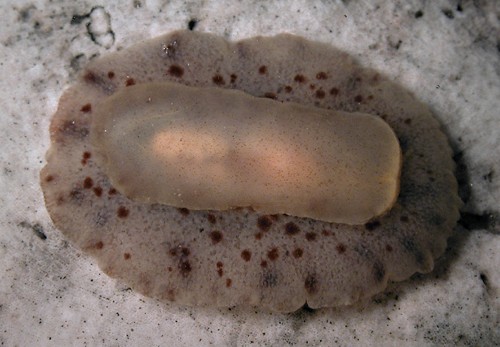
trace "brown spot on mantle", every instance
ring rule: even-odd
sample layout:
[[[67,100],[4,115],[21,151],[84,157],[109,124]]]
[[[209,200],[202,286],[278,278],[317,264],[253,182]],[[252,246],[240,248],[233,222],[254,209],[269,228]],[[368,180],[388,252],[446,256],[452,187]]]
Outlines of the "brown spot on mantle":
[[[372,221],[371,221],[365,224],[365,227],[368,231],[372,231],[376,229],[381,225],[380,221],[376,220]]]
[[[84,248],[89,250],[92,249],[99,250],[103,249],[104,245],[102,241],[98,241],[96,242],[91,244]]]
[[[257,219],[257,224],[260,230],[267,232],[270,228],[272,226],[273,222],[270,216],[264,215],[266,216],[262,216]]]
[[[279,255],[278,249],[275,247],[270,250],[269,250],[267,254],[268,258],[272,261],[274,261],[278,259]]]
[[[181,66],[174,64],[170,66],[168,70],[168,74],[170,74],[170,75],[178,78],[182,77],[184,73],[184,69]]]
[[[215,230],[211,232],[210,233],[209,235],[214,245],[215,244],[216,244],[223,240],[223,234],[219,231]]]
[[[88,189],[92,188],[93,184],[93,182],[92,178],[88,177],[86,177],[83,182],[83,188]]]
[[[102,192],[103,190],[102,188],[98,186],[98,187],[93,188],[94,194],[98,197],[102,196]]]
[[[317,234],[314,232],[307,232],[305,235],[307,241],[315,241],[317,237]]]
[[[326,73],[326,72],[321,71],[316,74],[316,78],[319,80],[324,80],[328,78],[327,74]]]
[[[298,74],[294,77],[294,81],[300,83],[304,83],[306,80],[305,76],[301,75],[302,74]]]
[[[336,249],[339,254],[343,254],[346,250],[346,246],[344,244],[340,243],[336,246]]]
[[[85,151],[84,153],[83,151],[81,163],[82,165],[86,165],[88,161],[91,157],[91,152]]]
[[[318,89],[315,93],[316,98],[321,99],[323,99],[325,97],[326,93],[325,94],[324,90],[320,89]]]
[[[180,272],[183,277],[187,277],[190,273],[192,269],[190,262],[188,260],[184,260],[184,261],[179,262],[178,268]]]
[[[129,213],[129,211],[126,207],[122,206],[120,206],[117,211],[117,214],[119,218],[124,218],[128,217]]]
[[[313,294],[317,293],[318,289],[318,282],[317,278],[315,274],[309,274],[306,278],[304,284],[304,286],[306,290],[309,294]]]
[[[83,105],[80,110],[82,112],[87,113],[91,111],[92,109],[91,105],[92,104],[88,103],[84,105]]]
[[[247,262],[250,261],[251,257],[251,252],[247,249],[246,249],[242,251],[241,254],[242,259]]]
[[[178,208],[177,210],[184,216],[185,216],[189,215],[190,211],[186,208]]]
[[[225,81],[223,77],[219,74],[217,74],[213,76],[212,81],[215,84],[219,86],[224,85],[225,85]]]
[[[292,222],[288,222],[285,226],[285,230],[286,234],[291,236],[294,235],[295,235],[300,232],[300,230],[298,226],[294,223]]]

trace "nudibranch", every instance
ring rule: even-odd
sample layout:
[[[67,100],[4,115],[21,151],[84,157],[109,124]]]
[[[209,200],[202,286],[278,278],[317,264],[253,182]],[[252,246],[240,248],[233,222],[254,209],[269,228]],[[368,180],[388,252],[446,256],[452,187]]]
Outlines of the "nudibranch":
[[[46,205],[54,224],[74,245],[92,256],[106,273],[147,296],[188,305],[228,307],[237,305],[256,306],[279,312],[291,312],[306,304],[312,308],[346,305],[383,291],[389,281],[402,281],[416,272],[429,272],[442,252],[457,220],[460,205],[451,150],[446,137],[429,109],[401,87],[373,70],[361,66],[347,54],[327,45],[286,34],[231,42],[211,34],[179,30],[93,60],[61,98],[50,127],[51,145],[40,177]]]

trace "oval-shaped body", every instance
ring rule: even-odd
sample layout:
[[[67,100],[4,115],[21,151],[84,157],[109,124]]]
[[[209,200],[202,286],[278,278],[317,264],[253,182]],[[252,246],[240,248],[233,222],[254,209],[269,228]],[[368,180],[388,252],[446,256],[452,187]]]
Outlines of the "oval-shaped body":
[[[339,223],[354,224],[364,223],[390,209],[398,195],[401,160],[401,153],[398,141],[392,129],[380,118],[366,114],[334,111],[254,97],[243,92],[218,88],[195,88],[173,83],[148,83],[126,88],[105,99],[96,111],[91,130],[92,141],[114,186],[125,195],[134,200],[202,210],[220,210],[250,206],[260,212],[272,214],[281,213]]]
[[[312,308],[346,305],[368,298],[384,289],[389,281],[402,281],[417,272],[425,273],[432,270],[435,259],[443,253],[458,218],[460,202],[453,170],[452,152],[445,136],[429,109],[400,86],[377,71],[361,66],[348,54],[328,45],[287,34],[229,42],[220,37],[196,31],[181,31],[167,34],[92,61],[62,97],[50,126],[51,146],[40,178],[46,205],[54,223],[72,244],[91,256],[104,272],[144,295],[181,305],[221,307],[256,306],[260,309],[287,312],[296,310],[306,304]],[[363,225],[338,224],[280,214],[270,215],[246,208],[215,211],[180,209],[163,204],[150,204],[129,199],[116,189],[117,180],[104,160],[117,161],[117,154],[132,155],[140,143],[123,133],[145,125],[145,104],[160,102],[156,92],[140,93],[140,85],[153,82],[177,83],[201,88],[214,87],[238,90],[256,96],[273,96],[279,101],[321,106],[321,112],[307,115],[309,122],[302,127],[301,135],[317,123],[325,109],[331,109],[380,115],[394,131],[401,145],[403,160],[398,199],[389,212]],[[201,105],[202,90],[181,99],[178,89],[171,89],[178,94],[157,106],[165,113],[191,107],[192,115],[206,121],[215,116],[208,107],[238,115],[244,99],[236,97]],[[147,176],[160,172],[141,160],[126,173],[137,181],[139,194],[146,188]],[[275,148],[269,141],[269,149],[261,151],[256,165],[248,171],[272,169],[269,159]],[[100,139],[99,153],[94,148],[97,125],[106,123],[114,139]],[[260,100],[268,104],[258,113],[260,103],[248,102],[256,117],[267,114],[277,101]],[[212,138],[200,135],[200,141],[188,146],[191,157]],[[187,173],[186,160],[175,159],[172,169],[180,174]],[[289,137],[288,141],[299,146],[299,153],[307,148],[300,138]],[[283,135],[293,128],[281,121],[276,127]],[[225,116],[219,131],[229,134],[229,119]],[[154,156],[151,143],[143,140],[145,154]],[[123,129],[121,134],[112,129],[113,120]],[[101,111],[107,103],[111,108],[108,115]],[[196,173],[188,172],[185,176],[192,180]],[[309,190],[302,200],[315,195]],[[202,153],[219,153],[204,148]]]

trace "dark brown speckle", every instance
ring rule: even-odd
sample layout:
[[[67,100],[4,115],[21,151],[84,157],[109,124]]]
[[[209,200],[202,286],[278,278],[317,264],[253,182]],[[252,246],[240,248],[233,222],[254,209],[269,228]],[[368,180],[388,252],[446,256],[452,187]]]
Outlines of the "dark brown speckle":
[[[232,283],[232,279],[228,278],[226,280],[226,287],[229,287],[227,288],[231,287]]]
[[[97,197],[101,197],[102,195],[103,189],[100,187],[98,186],[93,188],[94,193]]]
[[[81,164],[84,165],[85,165],[89,162],[88,161],[91,157],[91,153],[87,151],[85,151],[82,156]]]
[[[300,230],[298,226],[294,223],[292,222],[288,222],[285,226],[285,230],[286,234],[291,236],[294,235],[295,235],[300,232]]]
[[[225,85],[225,81],[223,77],[219,74],[217,74],[213,76],[212,80],[214,84],[221,86],[221,85]]]
[[[376,229],[381,225],[380,221],[376,220],[374,220],[365,224],[365,229],[369,231],[372,231]]]
[[[324,90],[320,89],[318,89],[315,93],[316,98],[321,99],[323,99],[325,97],[326,93],[325,94]]]
[[[317,278],[315,274],[309,274],[306,278],[304,284],[304,286],[306,290],[309,294],[313,294],[317,293],[318,289],[318,282]]]
[[[129,77],[126,80],[125,85],[127,86],[131,86],[136,84],[135,80],[133,78]]]
[[[86,103],[88,104],[83,105],[80,110],[82,112],[87,113],[91,112],[92,108],[90,103]]]
[[[275,93],[271,92],[266,92],[264,95],[265,98],[267,98],[275,100],[277,99],[277,95]]]
[[[180,272],[183,277],[187,277],[190,273],[192,269],[190,262],[187,260],[186,260],[179,262],[179,263],[178,267]]]
[[[263,75],[267,73],[267,67],[265,65],[261,65],[263,66],[260,66],[258,70],[259,72],[259,74]]]
[[[307,241],[315,241],[317,237],[317,234],[313,232],[307,232],[305,235]]]
[[[216,244],[223,240],[223,234],[219,231],[215,230],[211,232],[210,233],[209,235],[211,239],[213,244]]]
[[[168,74],[170,74],[170,75],[178,78],[182,77],[184,73],[184,69],[181,66],[174,64],[170,66],[168,70]]]
[[[298,74],[294,77],[294,81],[299,83],[303,83],[307,81],[306,80],[305,76],[301,75],[302,74]]]
[[[88,189],[92,188],[93,184],[93,182],[92,178],[88,177],[86,177],[83,182],[83,188]]]
[[[333,96],[337,96],[339,93],[340,92],[339,89],[334,87],[334,89],[333,87],[330,91],[330,94]]]
[[[274,247],[270,250],[269,250],[267,254],[268,258],[272,261],[274,261],[278,259],[279,255],[278,249]]]
[[[270,216],[266,215],[264,216],[260,216],[257,220],[257,225],[259,228],[261,230],[265,232],[269,231],[273,223],[273,222]]]
[[[117,214],[119,218],[124,218],[128,217],[129,213],[129,211],[126,207],[122,206],[120,206],[117,211]]]
[[[248,250],[246,249],[242,251],[241,254],[242,259],[247,262],[251,260],[251,252]]]
[[[216,265],[217,265],[217,272],[220,278],[221,277],[222,277],[224,273],[223,269],[223,265],[222,262],[218,261]]]
[[[316,78],[319,80],[324,80],[328,78],[327,74],[326,73],[326,72],[321,71],[316,74]]]
[[[186,208],[179,208],[177,209],[181,214],[181,215],[185,216],[189,215],[190,211]]]
[[[124,253],[124,258],[125,260],[129,260],[131,257],[130,253]]]
[[[87,71],[83,77],[84,80],[89,83],[96,83],[98,79],[96,75],[93,72],[89,71],[88,72]]]
[[[109,71],[107,75],[109,79],[113,79],[115,77],[115,73],[113,71]]]
[[[346,246],[344,244],[340,243],[336,246],[337,253],[341,254],[345,253],[346,249]]]

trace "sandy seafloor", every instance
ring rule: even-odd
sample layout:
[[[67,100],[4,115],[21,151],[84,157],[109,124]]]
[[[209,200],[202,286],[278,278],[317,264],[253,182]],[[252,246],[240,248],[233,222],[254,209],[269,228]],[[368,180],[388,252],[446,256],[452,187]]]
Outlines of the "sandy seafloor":
[[[499,313],[500,258],[499,254],[500,162],[500,2],[493,0],[455,1],[322,1],[318,0],[272,1],[163,1],[157,0],[87,1],[1,1],[0,11],[0,346],[217,346],[280,345],[317,346],[492,346],[500,344]],[[74,81],[79,71],[90,59],[173,30],[188,28],[190,20],[194,30],[216,33],[231,40],[287,32],[330,44],[356,57],[361,64],[378,70],[403,86],[432,108],[450,139],[458,163],[461,194],[466,203],[448,249],[431,274],[414,276],[408,281],[390,285],[385,293],[354,307],[279,314],[244,308],[220,309],[189,308],[160,303],[137,294],[101,273],[92,260],[67,243],[53,225],[45,208],[39,182],[39,172],[45,162],[44,156],[49,146],[48,126],[63,90]]]

